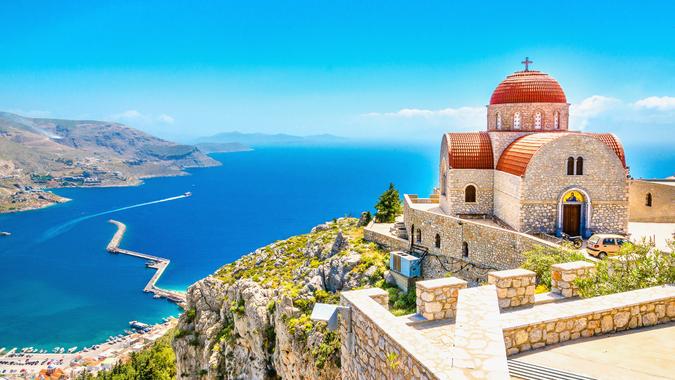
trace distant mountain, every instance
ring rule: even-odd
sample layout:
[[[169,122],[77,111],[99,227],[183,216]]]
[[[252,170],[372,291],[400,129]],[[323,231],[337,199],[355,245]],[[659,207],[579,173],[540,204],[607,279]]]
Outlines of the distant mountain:
[[[121,124],[101,121],[30,118],[0,111],[0,211],[14,210],[38,207],[53,200],[50,195],[38,190],[43,187],[126,185],[138,183],[141,178],[184,174],[183,169],[193,167],[215,166],[219,163],[206,155],[194,146],[178,144],[161,139]]]
[[[224,143],[235,142],[254,147],[289,145],[294,146],[303,145],[327,145],[344,143],[349,140],[345,138],[327,134],[304,136],[299,136],[284,134],[244,133],[235,131],[221,133],[211,136],[197,139],[197,143],[214,142]]]
[[[207,142],[203,143],[198,143],[194,145],[201,151],[207,154],[212,153],[218,153],[237,152],[248,151],[253,150],[249,146],[236,142],[223,142],[225,143],[217,142]]]

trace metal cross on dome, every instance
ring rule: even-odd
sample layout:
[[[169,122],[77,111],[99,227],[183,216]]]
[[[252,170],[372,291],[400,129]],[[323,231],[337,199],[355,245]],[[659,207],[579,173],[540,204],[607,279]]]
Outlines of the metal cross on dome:
[[[527,58],[523,61],[521,63],[525,65],[525,70],[523,71],[529,71],[529,64],[533,63],[533,61],[531,61],[530,62],[529,57],[525,57]]]

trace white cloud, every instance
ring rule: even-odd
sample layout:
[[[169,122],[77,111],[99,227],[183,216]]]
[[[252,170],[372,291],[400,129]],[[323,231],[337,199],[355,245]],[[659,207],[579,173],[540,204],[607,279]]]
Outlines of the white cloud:
[[[466,106],[457,108],[446,108],[433,110],[429,109],[409,108],[404,108],[394,112],[373,112],[362,115],[372,120],[376,120],[382,123],[403,124],[409,128],[414,127],[419,133],[421,127],[435,127],[427,132],[437,131],[441,129],[444,131],[455,130],[478,130],[483,128],[485,123],[485,107],[472,107]]]
[[[145,114],[137,110],[127,110],[120,113],[114,114],[107,117],[111,120],[122,122],[149,124],[161,123],[164,124],[172,124],[175,122],[175,118],[173,116],[163,113],[155,116],[151,114]]]
[[[166,114],[161,114],[157,117],[158,121],[169,124],[173,124],[175,120],[174,117],[171,116]]]
[[[581,130],[585,130],[590,121],[611,110],[620,107],[622,103],[619,99],[600,95],[594,95],[583,100],[577,104],[572,104],[570,108],[570,116],[571,122],[570,127]]]
[[[663,111],[675,109],[675,97],[667,96],[649,96],[651,97],[644,98],[637,101],[634,104],[635,107],[645,109],[655,109]]]

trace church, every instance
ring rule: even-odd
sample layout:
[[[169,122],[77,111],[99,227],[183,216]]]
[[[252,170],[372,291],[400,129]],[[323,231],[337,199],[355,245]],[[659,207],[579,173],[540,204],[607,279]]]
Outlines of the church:
[[[440,149],[439,186],[437,194],[440,210],[447,215],[467,219],[491,219],[516,231],[529,234],[541,233],[589,237],[593,233],[626,233],[628,224],[628,169],[623,148],[618,138],[612,133],[591,133],[569,130],[569,104],[561,85],[552,77],[542,72],[529,69],[530,60],[525,59],[525,68],[506,77],[492,93],[487,110],[486,130],[466,133],[449,132],[443,136]]]

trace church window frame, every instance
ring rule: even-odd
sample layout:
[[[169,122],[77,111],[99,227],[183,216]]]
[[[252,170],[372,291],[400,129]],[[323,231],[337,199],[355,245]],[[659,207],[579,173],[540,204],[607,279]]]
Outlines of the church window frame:
[[[521,116],[520,112],[516,112],[514,113],[513,122],[513,129],[521,129]]]
[[[501,114],[502,113],[498,112],[496,114],[496,128],[497,130],[501,130],[502,128],[502,121]]]
[[[462,257],[464,258],[468,258],[469,256],[469,249],[468,242],[464,241],[463,243],[462,241]]]
[[[422,241],[422,232],[420,228],[417,228],[416,232],[416,236],[415,239],[416,243],[421,243]]]
[[[559,114],[557,110],[555,113],[554,111],[554,118],[553,122],[554,126],[554,129],[559,129]]]
[[[536,112],[534,118],[534,129],[542,129],[542,113],[540,112]]]
[[[437,233],[435,236],[435,248],[440,249],[441,247],[441,238],[440,234]]]
[[[579,156],[581,157],[577,157],[576,161],[575,170],[575,175],[583,175],[584,161],[583,157]]]
[[[575,173],[575,161],[574,157],[569,156],[567,160],[567,174],[568,176],[576,174]]]
[[[464,199],[465,203],[477,203],[477,187],[472,184],[468,184],[464,189]]]
[[[645,206],[648,207],[652,207],[653,203],[653,198],[651,193],[650,192],[646,194],[645,201]]]

